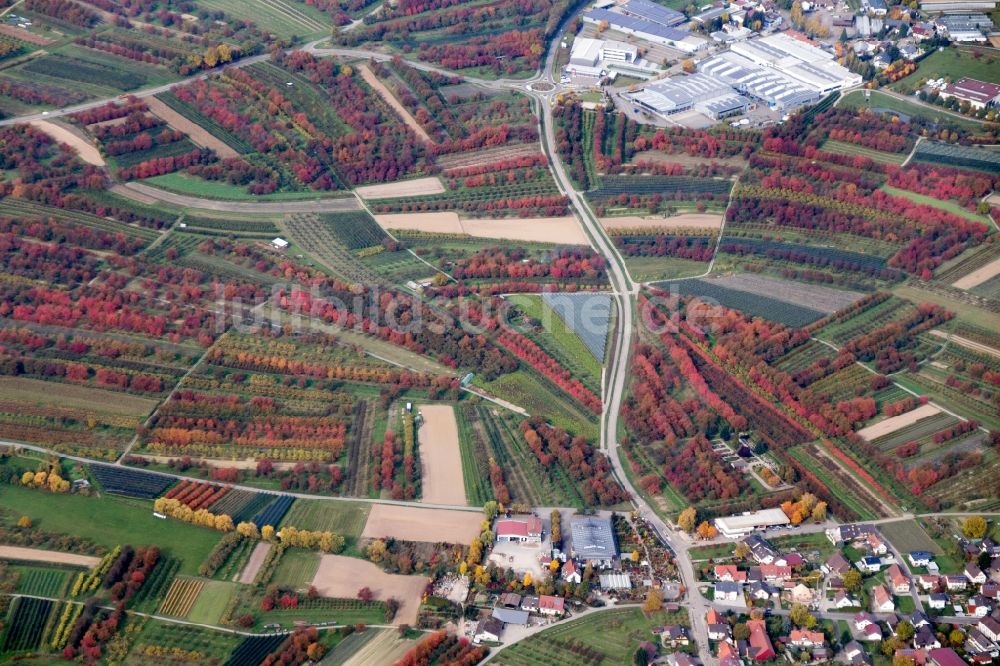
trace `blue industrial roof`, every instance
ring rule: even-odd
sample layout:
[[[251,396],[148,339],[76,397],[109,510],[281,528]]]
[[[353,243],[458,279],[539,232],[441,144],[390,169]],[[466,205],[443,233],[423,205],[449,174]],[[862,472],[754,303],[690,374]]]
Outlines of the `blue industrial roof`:
[[[675,10],[668,8],[647,0],[628,0],[625,4],[621,5],[621,9],[627,13],[667,27],[672,27],[683,23],[686,19],[684,14]]]
[[[690,36],[688,32],[674,28],[668,27],[646,20],[602,9],[592,9],[583,16],[595,22],[607,21],[612,26],[617,25],[634,31],[647,33],[667,40],[678,41]]]

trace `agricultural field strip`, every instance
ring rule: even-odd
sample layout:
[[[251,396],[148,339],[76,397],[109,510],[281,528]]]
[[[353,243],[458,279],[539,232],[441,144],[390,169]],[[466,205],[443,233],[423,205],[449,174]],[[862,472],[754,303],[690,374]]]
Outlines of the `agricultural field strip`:
[[[980,285],[999,275],[1000,275],[1000,258],[997,258],[986,265],[971,272],[952,283],[953,287],[966,290],[971,289]]]
[[[377,77],[366,64],[361,64],[358,68],[363,79],[396,114],[415,135],[424,143],[432,144],[433,140],[426,131],[383,83]]]
[[[940,409],[933,405],[927,404],[900,415],[884,419],[872,425],[857,431],[858,435],[864,439],[872,441],[914,424],[923,419],[931,417],[941,413]]]
[[[1000,349],[982,344],[957,335],[936,329],[929,331],[930,335],[947,340],[954,343],[980,353],[986,354],[1000,358]]]
[[[737,274],[717,277],[705,280],[724,287],[753,294],[765,294],[780,301],[830,314],[842,309],[863,297],[862,292],[842,290],[754,274]]]
[[[63,552],[5,545],[0,545],[0,559],[45,562],[93,568],[100,562],[100,558],[96,557]]]

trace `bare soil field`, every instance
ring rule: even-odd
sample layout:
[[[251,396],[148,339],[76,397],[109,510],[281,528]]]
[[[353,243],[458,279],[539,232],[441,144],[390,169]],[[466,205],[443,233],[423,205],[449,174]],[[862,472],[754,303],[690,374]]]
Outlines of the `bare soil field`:
[[[396,229],[448,234],[465,234],[480,238],[519,240],[533,242],[588,245],[589,241],[575,217],[535,218],[461,219],[456,212],[443,212],[388,214],[375,216],[376,221],[386,230]]]
[[[358,558],[326,554],[321,556],[319,567],[312,582],[323,597],[355,599],[359,589],[363,587],[370,588],[376,600],[385,600],[392,597],[401,602],[393,623],[415,625],[421,598],[428,581],[424,576],[389,574],[373,563]]]
[[[267,542],[260,542],[255,547],[243,570],[240,575],[238,582],[244,584],[253,584],[253,583],[271,548],[271,544]]]
[[[370,628],[365,632],[374,632],[378,631],[378,635],[370,639],[358,650],[342,662],[334,661],[330,663],[339,663],[343,666],[369,666],[373,664],[393,664],[405,654],[416,642],[415,640],[402,638],[396,630],[378,630]]]
[[[69,128],[51,121],[43,120],[32,120],[30,125],[43,132],[59,143],[66,144],[73,148],[84,162],[97,166],[104,166],[105,162],[97,148],[86,139]]]
[[[255,214],[282,213],[339,212],[359,209],[357,198],[350,196],[321,198],[312,200],[266,201],[233,201],[208,199],[171,192],[139,182],[112,185],[110,189],[114,193],[139,202],[153,205],[164,202],[181,207],[205,210]]]
[[[463,477],[458,429],[453,407],[449,405],[422,405],[418,408],[423,419],[418,431],[418,444],[421,466],[421,479],[422,501],[429,503],[458,505],[467,504],[464,484],[459,482]]]
[[[738,274],[714,278],[706,278],[706,280],[723,287],[755,294],[763,294],[785,302],[823,312],[829,314],[841,309],[863,297],[861,292],[843,290],[752,274]]]
[[[480,512],[439,509],[379,504],[373,504],[361,536],[361,538],[381,538],[392,537],[403,540],[417,542],[467,544],[479,534],[482,516]]]
[[[736,156],[721,158],[709,158],[689,155],[685,153],[668,153],[661,151],[651,150],[636,153],[631,163],[640,162],[646,162],[658,164],[679,164],[683,166],[697,166],[703,164],[715,163],[741,167],[745,167],[748,162],[741,157]]]
[[[941,413],[938,408],[930,404],[926,404],[901,415],[885,419],[858,431],[857,434],[869,442],[886,435],[913,424],[923,419]]]
[[[101,558],[63,552],[2,545],[0,549],[0,559],[46,562],[91,568],[99,564]]]
[[[6,35],[33,44],[44,46],[52,43],[52,41],[44,37],[18,27],[6,24],[0,24],[0,35]]]
[[[48,406],[66,408],[85,409],[106,414],[145,416],[157,405],[157,400],[108,391],[97,388],[72,385],[21,377],[0,376],[0,399],[15,399],[21,402],[41,406]]]
[[[951,334],[938,330],[933,330],[929,333],[936,337],[947,339],[949,341],[977,352],[1000,358],[1000,349],[993,347],[959,336]]]
[[[365,63],[358,66],[362,77],[372,88],[392,109],[400,118],[417,136],[420,140],[426,143],[434,143],[430,136],[426,131],[400,102],[396,99],[392,93],[376,76]]]
[[[437,164],[445,170],[489,164],[504,160],[539,154],[541,151],[538,143],[529,143],[510,146],[505,146],[473,152],[442,156],[437,159]]]
[[[198,461],[206,464],[207,466],[217,468],[235,468],[245,470],[255,470],[259,461],[255,459],[246,458],[242,459],[224,459],[197,457]],[[175,458],[170,456],[148,455],[144,454],[143,457],[155,462],[166,464]],[[284,470],[291,469],[298,463],[292,462],[287,462],[273,461],[272,464],[275,470]]]
[[[600,218],[601,226],[607,230],[620,229],[649,230],[661,231],[665,230],[702,229],[720,229],[724,218],[721,214],[712,214],[688,213],[666,217],[654,217],[634,216],[606,217]]]
[[[210,149],[223,159],[238,157],[240,153],[197,124],[175,111],[166,104],[155,97],[148,97],[145,101],[153,114],[166,122],[171,127],[186,134],[197,145]]]
[[[364,199],[387,199],[404,197],[428,195],[444,193],[445,189],[439,178],[435,176],[383,184],[364,186],[356,188],[356,193]]]
[[[971,289],[995,277],[1000,274],[1000,257],[983,266],[962,277],[953,283],[952,286],[961,289]]]

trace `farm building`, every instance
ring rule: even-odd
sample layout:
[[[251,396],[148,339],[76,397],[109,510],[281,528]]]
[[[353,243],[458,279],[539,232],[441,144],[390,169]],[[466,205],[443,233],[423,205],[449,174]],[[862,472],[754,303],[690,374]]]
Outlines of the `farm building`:
[[[493,617],[481,619],[476,628],[474,636],[474,641],[478,643],[482,641],[494,642],[498,642],[503,632],[503,623],[499,620]]]
[[[618,554],[613,531],[610,519],[593,516],[588,516],[574,519],[571,524],[572,542],[572,553],[574,557],[599,565],[610,566]]]
[[[940,96],[945,99],[953,97],[963,102],[968,102],[972,108],[979,109],[989,106],[997,106],[1000,102],[1000,85],[976,80],[969,78],[963,78],[958,81],[947,86],[940,92]]]
[[[757,530],[787,525],[790,521],[783,511],[779,508],[775,508],[719,518],[715,519],[714,523],[722,535],[728,538],[739,538],[744,537]]]
[[[529,623],[529,613],[525,610],[506,608],[494,608],[492,612],[492,617],[497,620],[505,624],[526,625]]]
[[[541,543],[543,527],[541,519],[533,515],[515,516],[511,518],[498,518],[495,523],[494,530],[497,542]]]

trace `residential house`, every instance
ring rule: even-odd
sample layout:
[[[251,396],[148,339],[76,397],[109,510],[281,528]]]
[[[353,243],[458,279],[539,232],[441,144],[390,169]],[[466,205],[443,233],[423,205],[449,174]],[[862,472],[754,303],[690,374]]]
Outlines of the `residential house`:
[[[874,526],[862,524],[846,524],[830,528],[825,531],[826,536],[834,545],[838,545],[867,537],[867,535],[876,531]]]
[[[661,641],[664,646],[671,647],[683,647],[690,644],[690,635],[687,628],[679,625],[671,625],[663,627],[660,633]]]
[[[963,573],[969,582],[975,585],[980,585],[986,582],[987,580],[986,574],[974,563],[968,563],[965,567]]]
[[[539,612],[539,596],[524,596],[522,600],[520,608],[523,610],[530,612]]]
[[[498,602],[499,607],[517,609],[521,607],[522,596],[512,592],[508,592],[500,595]]]
[[[534,515],[526,515],[497,519],[494,526],[494,532],[498,543],[508,542],[525,543],[540,543],[542,539],[542,520]]]
[[[928,656],[928,663],[934,666],[968,666],[953,649],[943,647],[935,649],[929,651]]]
[[[916,581],[921,590],[928,591],[937,590],[939,583],[939,576],[926,574],[916,576]]]
[[[928,551],[917,550],[919,551],[911,551],[907,554],[907,558],[911,566],[918,567],[925,567],[933,560],[933,554]]]
[[[880,558],[873,556],[866,556],[856,562],[855,565],[863,574],[873,574],[878,573],[881,569],[881,562]]]
[[[933,610],[941,610],[945,609],[948,603],[949,599],[948,595],[944,593],[931,593],[928,598],[928,607]]]
[[[929,650],[941,647],[940,643],[934,631],[929,627],[924,626],[916,631],[912,640],[914,648]]]
[[[888,552],[888,547],[878,534],[877,532],[872,532],[866,535],[865,543],[872,554],[879,555],[879,556],[884,555]]]
[[[730,642],[721,642],[718,647],[718,658],[720,666],[743,666],[743,662],[740,658],[738,648]]]
[[[959,591],[967,589],[968,579],[963,575],[948,575],[944,577],[946,586],[949,591]]]
[[[838,609],[858,607],[861,605],[860,600],[854,597],[845,590],[840,590],[835,594],[833,601],[833,606]]]
[[[877,623],[877,618],[869,612],[859,612],[853,618],[855,629],[860,632],[864,630],[869,626]]]
[[[871,589],[872,609],[876,613],[880,612],[885,613],[894,611],[895,607],[892,595],[884,585],[877,585]]]
[[[845,657],[852,666],[871,665],[871,660],[861,644],[853,640],[844,645],[843,652]]]
[[[993,605],[989,599],[980,594],[976,594],[969,599],[966,605],[968,614],[974,617],[986,617],[992,611]]]
[[[916,610],[908,615],[904,615],[904,619],[910,622],[913,627],[917,629],[931,625],[929,618],[921,610]]]
[[[967,655],[979,657],[978,661],[984,661],[988,663],[993,659],[1000,655],[1000,650],[994,641],[980,632],[977,628],[972,628],[967,633],[966,642],[964,646]]]
[[[980,593],[987,598],[995,600],[1000,598],[1000,583],[989,581],[980,586]],[[1000,570],[998,570],[994,573],[1000,575]]]
[[[881,641],[883,638],[883,632],[881,628],[878,624],[868,624],[861,632],[861,639],[867,641],[872,642]]]
[[[811,604],[816,596],[812,590],[800,582],[791,589],[790,596],[794,603]]]
[[[790,566],[786,565],[766,564],[760,564],[760,570],[763,581],[772,583],[781,582],[790,578],[792,574],[792,570]]]
[[[1000,642],[1000,621],[992,617],[985,617],[976,625],[978,630],[983,634],[995,642]]]
[[[748,641],[749,645],[748,656],[755,661],[767,661],[775,658],[776,654],[767,632],[765,620],[761,619],[751,619],[746,623],[751,632]]]
[[[793,629],[790,634],[790,641],[792,645],[802,648],[808,648],[821,647],[825,642],[825,638],[823,632],[804,630],[806,629]]]
[[[738,601],[742,596],[742,584],[733,582],[719,581],[715,583],[714,592],[714,599],[717,601]]]
[[[927,657],[925,649],[918,649],[902,648],[896,650],[893,656],[894,658],[899,657],[911,660],[917,666],[924,666]]]
[[[566,583],[579,584],[582,580],[580,570],[573,560],[569,560],[561,567],[561,576]]]
[[[980,552],[986,554],[992,557],[1000,557],[1000,544],[989,537],[985,537],[980,543]]]
[[[709,640],[718,641],[728,641],[732,639],[732,634],[730,625],[726,622],[721,624],[708,624],[708,636]]]
[[[909,594],[911,589],[909,579],[897,564],[892,564],[887,570],[886,575],[886,579],[891,587],[893,593],[897,595],[902,595]]]
[[[713,624],[718,624],[727,623],[722,613],[711,607],[706,614],[706,623],[710,625]]]
[[[837,551],[827,559],[821,568],[827,574],[837,574],[841,576],[851,569],[851,564],[840,551]]]
[[[676,652],[667,655],[666,662],[669,666],[701,666],[702,662],[698,658],[682,652]]]
[[[755,582],[750,585],[748,592],[752,600],[757,601],[767,601],[779,594],[775,588],[764,582]]]
[[[475,643],[479,643],[483,641],[492,642],[499,642],[503,632],[503,623],[499,620],[493,617],[488,617],[479,621],[476,627],[473,639]]]
[[[751,557],[759,564],[787,564],[779,552],[772,547],[767,541],[757,534],[752,534],[743,541],[750,549]]]
[[[541,595],[538,600],[538,612],[544,615],[560,617],[565,613],[565,599],[561,597],[546,595]]]
[[[746,582],[747,578],[747,573],[744,571],[740,571],[736,565],[716,565],[714,571],[715,578],[720,581],[737,582]]]

